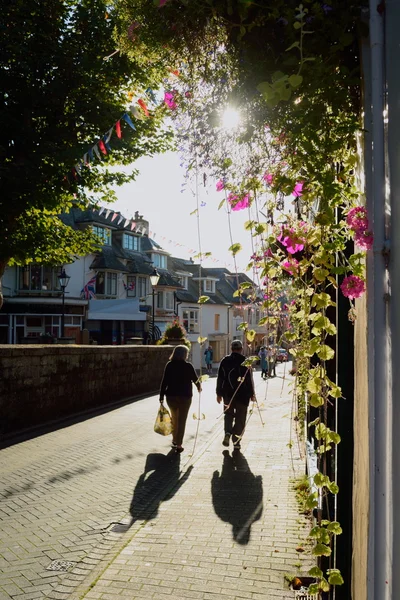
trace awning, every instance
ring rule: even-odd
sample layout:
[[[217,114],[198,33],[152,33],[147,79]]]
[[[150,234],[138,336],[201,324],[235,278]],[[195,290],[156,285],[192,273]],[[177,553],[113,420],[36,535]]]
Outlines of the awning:
[[[133,299],[113,300],[90,300],[89,303],[88,320],[112,320],[135,321],[146,321],[146,313],[139,311],[139,299],[131,298]]]

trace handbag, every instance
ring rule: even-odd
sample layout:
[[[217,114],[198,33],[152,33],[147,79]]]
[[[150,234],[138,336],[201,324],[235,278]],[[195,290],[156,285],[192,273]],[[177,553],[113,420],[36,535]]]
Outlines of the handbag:
[[[156,419],[154,426],[154,431],[159,434],[165,436],[172,434],[172,423],[171,416],[167,408],[165,408],[163,404],[160,404]]]

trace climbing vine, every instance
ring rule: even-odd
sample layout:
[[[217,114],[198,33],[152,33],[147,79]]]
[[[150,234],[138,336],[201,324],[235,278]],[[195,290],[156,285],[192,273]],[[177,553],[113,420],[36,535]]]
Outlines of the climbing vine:
[[[328,424],[328,409],[343,396],[334,374],[336,324],[333,320],[338,293],[349,298],[349,318],[354,321],[356,315],[353,301],[365,291],[365,255],[373,240],[355,182],[357,159],[355,139],[360,123],[359,98],[360,94],[358,44],[362,31],[360,1],[334,0],[275,1],[227,0],[115,0],[121,19],[116,34],[118,47],[142,68],[151,70],[155,84],[164,96],[165,111],[175,122],[179,150],[188,175],[200,169],[205,184],[212,179],[221,195],[219,207],[233,217],[237,210],[249,211],[246,227],[254,242],[254,251],[248,262],[257,284],[253,291],[242,285],[238,295],[256,300],[267,313],[260,323],[274,328],[284,314],[286,338],[296,362],[296,393],[301,416],[312,406],[318,416],[308,425],[316,442],[318,465],[306,503],[318,516],[310,535],[314,543],[312,552],[316,557],[332,556],[332,539],[341,533],[341,525],[330,516],[328,497],[340,491],[328,474],[328,455],[341,438]],[[321,563],[309,572],[318,581],[309,591],[319,595],[344,581],[336,568],[322,570]],[[227,110],[239,117],[229,124],[223,122]],[[233,241],[230,250],[234,256],[241,251],[240,241]],[[250,342],[255,335],[246,322],[242,325]],[[328,518],[322,518],[322,505]]]

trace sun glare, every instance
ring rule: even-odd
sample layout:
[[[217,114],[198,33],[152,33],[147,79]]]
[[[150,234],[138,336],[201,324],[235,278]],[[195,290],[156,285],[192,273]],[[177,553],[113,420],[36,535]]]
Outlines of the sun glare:
[[[227,108],[224,112],[222,116],[222,125],[224,129],[230,130],[234,129],[239,125],[240,121],[240,115],[238,111],[234,109],[230,108]]]

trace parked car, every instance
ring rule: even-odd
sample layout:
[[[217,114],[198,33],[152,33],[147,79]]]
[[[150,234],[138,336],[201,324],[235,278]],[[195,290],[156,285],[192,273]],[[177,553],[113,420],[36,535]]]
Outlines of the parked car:
[[[279,348],[277,351],[276,357],[276,361],[279,362],[287,362],[289,358],[287,350],[283,348]]]

